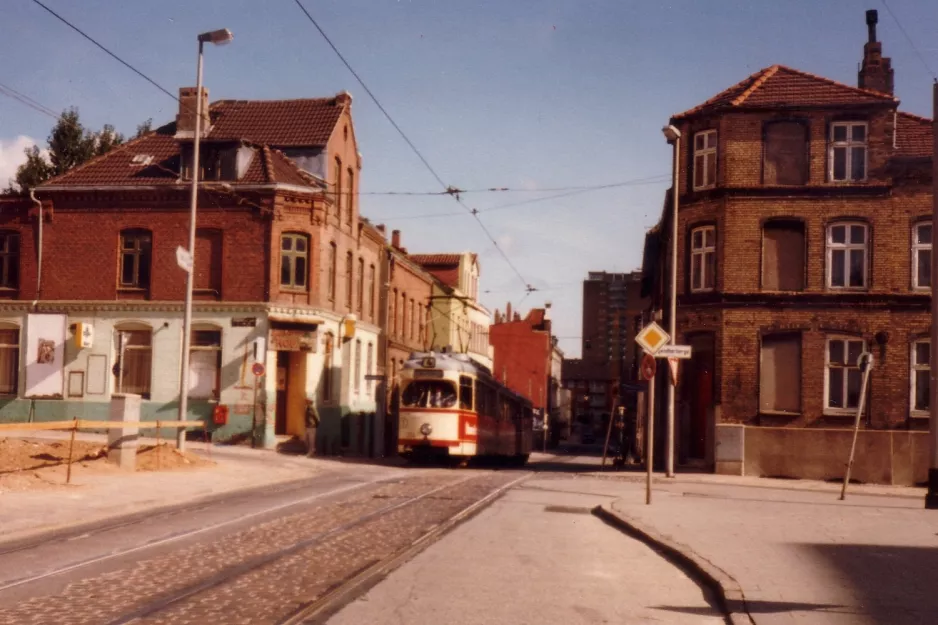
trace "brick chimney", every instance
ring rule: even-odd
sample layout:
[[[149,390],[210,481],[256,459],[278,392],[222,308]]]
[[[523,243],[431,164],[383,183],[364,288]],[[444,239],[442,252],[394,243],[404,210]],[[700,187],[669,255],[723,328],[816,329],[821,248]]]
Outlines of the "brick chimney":
[[[351,94],[347,91],[343,90],[343,91],[337,93],[335,97],[337,107],[338,106],[346,106],[350,107],[352,102],[352,98]]]
[[[509,301],[506,306],[506,308],[505,317],[508,322],[512,321],[512,309],[511,304]]]
[[[401,231],[396,229],[392,231],[392,238],[391,243],[393,248],[399,249],[401,242]]]
[[[197,106],[197,89],[194,87],[182,87],[179,91],[179,109],[176,120],[176,127],[177,133],[194,133],[195,129],[195,122]],[[202,102],[201,116],[202,118],[201,122],[202,134],[209,127],[210,121],[209,114],[208,91],[203,85],[201,96]]]
[[[894,74],[891,64],[891,59],[882,56],[882,44],[877,40],[876,27],[878,20],[878,10],[867,10],[866,15],[866,21],[868,28],[868,41],[864,46],[864,57],[858,75],[858,84],[860,88],[868,89],[891,95],[894,93]]]

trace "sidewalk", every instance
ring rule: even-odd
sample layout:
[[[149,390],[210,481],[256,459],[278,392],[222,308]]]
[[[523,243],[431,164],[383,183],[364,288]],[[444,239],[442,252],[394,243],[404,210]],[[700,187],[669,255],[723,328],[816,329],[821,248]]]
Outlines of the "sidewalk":
[[[644,505],[644,485],[624,480],[603,482],[621,497],[605,508],[651,538],[686,555],[740,586],[749,616],[757,624],[803,623],[818,624],[860,624],[887,623],[894,625],[934,623],[938,612],[938,536],[938,513],[924,510],[924,489],[907,489],[886,494],[871,492],[883,487],[850,487],[846,501],[839,501],[839,490],[835,485],[813,482],[802,483],[799,489],[757,487],[744,478],[690,481],[683,479],[663,485],[664,477],[655,483],[652,506]]]
[[[83,472],[79,465],[73,466],[72,484],[53,484],[41,490],[0,491],[0,542],[12,541],[63,528],[143,511],[177,505],[220,494],[294,481],[337,470],[343,465],[332,458],[310,458],[284,455],[269,451],[237,446],[212,446],[210,450],[202,443],[189,441],[187,449],[213,461],[213,466],[161,472],[123,472],[115,468],[114,472]],[[69,433],[45,432],[9,432],[9,438],[56,439],[67,438]],[[354,464],[354,473],[368,474],[387,470],[379,465]],[[77,439],[104,443],[105,436],[91,434],[78,434]],[[141,438],[141,443],[152,444],[155,440]]]

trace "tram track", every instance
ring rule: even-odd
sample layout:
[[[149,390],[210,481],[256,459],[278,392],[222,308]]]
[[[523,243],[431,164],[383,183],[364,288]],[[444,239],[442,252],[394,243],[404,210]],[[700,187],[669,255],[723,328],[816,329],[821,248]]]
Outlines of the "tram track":
[[[377,488],[358,490],[348,487],[350,497],[244,531],[253,535],[247,539],[234,536],[228,557],[212,560],[225,546],[212,543],[195,545],[194,550],[207,551],[204,557],[197,553],[189,555],[197,566],[189,567],[182,561],[177,575],[167,570],[179,549],[163,556],[129,564],[130,568],[83,579],[67,586],[62,594],[49,596],[34,595],[29,601],[0,610],[0,623],[26,623],[30,605],[41,608],[51,623],[69,615],[69,623],[122,625],[130,623],[213,623],[217,622],[292,623],[316,622],[321,615],[336,609],[383,576],[528,477],[530,472],[480,472],[471,474],[415,471],[407,478],[369,483]],[[108,588],[115,584],[113,600],[107,605],[105,592],[93,592],[93,597],[82,596],[90,588]],[[271,544],[256,545],[256,536],[272,535]],[[293,538],[269,533],[286,527]],[[152,589],[139,590],[140,581],[151,583]],[[158,564],[156,576],[147,572]],[[308,528],[321,523],[323,531]],[[26,585],[35,580],[25,579],[17,583]],[[273,531],[264,527],[278,523]],[[68,571],[51,571],[54,576]]]

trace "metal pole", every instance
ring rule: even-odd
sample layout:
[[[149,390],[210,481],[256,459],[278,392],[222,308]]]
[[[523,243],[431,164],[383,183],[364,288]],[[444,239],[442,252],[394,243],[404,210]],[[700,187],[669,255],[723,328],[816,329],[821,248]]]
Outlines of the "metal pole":
[[[850,452],[841,493],[840,500],[845,499],[847,489],[855,456],[855,451],[862,414],[865,406],[866,392],[870,373],[873,367],[873,355],[865,351],[858,359],[858,365],[862,368],[863,372],[860,394],[855,420],[854,430]]]
[[[676,314],[678,247],[678,231],[679,193],[678,166],[681,138],[677,137],[674,142],[673,160],[672,201],[671,257],[670,296],[669,329],[671,346],[676,344]],[[675,417],[676,388],[673,379],[668,385],[667,422],[666,429],[666,477],[674,477]]]
[[[196,100],[196,114],[194,131],[193,154],[191,165],[191,175],[192,179],[190,203],[189,250],[191,264],[187,276],[184,312],[182,350],[180,361],[180,379],[178,420],[183,421],[187,419],[189,374],[188,358],[190,349],[195,255],[196,219],[197,209],[198,182],[200,167],[200,143],[202,104],[203,43],[200,39],[198,51]],[[180,427],[177,432],[177,449],[184,452],[186,430]]]
[[[655,398],[655,375],[648,382],[648,414],[646,426],[647,430],[646,459],[646,505],[650,505],[652,500],[652,487],[654,440],[653,432],[654,428]]]
[[[929,437],[930,441],[928,487],[925,502],[925,509],[938,509],[938,254],[933,246],[931,257],[931,312],[930,373],[929,401],[930,413]],[[933,178],[932,185],[933,189],[932,236],[938,231],[938,80],[933,85],[933,149],[932,158]]]
[[[604,470],[606,462],[609,442],[611,437],[612,426],[617,406],[617,397],[613,398],[612,413],[609,419],[603,452],[602,465],[601,464],[602,470]]]

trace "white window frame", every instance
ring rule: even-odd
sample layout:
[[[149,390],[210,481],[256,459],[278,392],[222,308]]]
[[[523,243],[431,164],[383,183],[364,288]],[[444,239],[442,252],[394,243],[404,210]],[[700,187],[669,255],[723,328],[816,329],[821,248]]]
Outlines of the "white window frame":
[[[145,399],[151,399],[153,391],[154,368],[153,335],[153,329],[145,326],[133,324],[128,326],[118,326],[114,327],[115,353],[114,363],[119,367],[117,375],[113,376],[113,383],[114,393],[134,393],[139,394]],[[148,352],[150,365],[149,378],[145,392],[138,392],[133,389],[125,390],[123,382],[124,378],[122,371],[125,367],[126,351]],[[127,345],[121,346],[121,333],[140,332],[149,333],[150,342],[147,346]]]
[[[825,338],[824,376],[823,407],[823,414],[835,416],[852,416],[856,414],[857,406],[849,407],[830,407],[830,372],[831,368],[830,357],[830,343],[838,341],[843,342],[845,356],[849,357],[849,342],[861,342],[861,348],[860,353],[867,351],[867,342],[861,337],[846,335],[830,335]],[[843,397],[846,404],[849,385],[848,380],[849,375],[845,373],[843,380]],[[856,365],[836,366],[846,372],[852,370],[859,370],[858,362]],[[869,411],[869,401],[864,410]]]
[[[932,232],[931,243],[920,243],[918,235],[919,229],[925,227],[932,228],[931,220],[918,222],[913,225],[911,234],[912,238],[911,244],[912,254],[912,262],[911,266],[912,274],[912,285],[914,290],[926,291],[930,291],[932,285],[920,285],[918,272],[919,260],[919,253],[923,251],[933,252],[934,232]],[[934,281],[934,276],[929,277]],[[932,264],[930,261],[929,265],[930,269]]]
[[[914,418],[930,418],[930,409],[922,410],[916,408],[915,404],[917,387],[916,378],[916,372],[921,371],[930,371],[930,363],[922,365],[917,362],[916,347],[920,344],[924,344],[929,346],[929,361],[931,360],[930,343],[930,338],[926,337],[913,340],[910,346],[910,416]]]
[[[219,341],[210,345],[196,345],[195,340],[190,340],[190,352],[188,361],[190,369],[188,398],[199,400],[220,400],[221,385],[222,351],[223,332],[218,326],[199,326],[191,329],[192,339],[194,339],[197,332],[207,332],[216,333]],[[193,368],[193,355],[198,354],[207,354],[211,354],[213,361],[213,372],[212,389],[208,396],[194,392],[198,379]]]
[[[0,342],[0,351],[8,351],[12,352],[10,375],[13,387],[12,392],[6,392],[0,393],[0,396],[8,398],[19,396],[20,376],[20,361],[22,334],[20,328],[15,326],[4,325],[0,327],[0,331],[15,332],[15,342]]]
[[[709,189],[715,187],[716,183],[718,164],[718,154],[717,129],[710,129],[695,133],[693,137],[693,159],[692,163],[693,179],[693,190],[699,190]],[[709,172],[708,161],[707,157],[712,154],[713,156],[713,183],[708,184],[707,181]],[[701,171],[698,173],[697,164],[697,156],[703,156]],[[698,138],[702,139],[702,147],[698,147]],[[710,137],[713,137],[713,146],[710,145]]]
[[[690,290],[695,293],[702,292],[710,292],[715,290],[717,269],[716,248],[716,227],[713,225],[697,226],[691,230],[689,238],[690,248],[690,261],[689,265],[690,281]],[[707,275],[706,262],[708,255],[713,255],[713,275],[711,276],[712,284],[706,285],[704,281]],[[701,232],[701,245],[696,248],[694,244],[694,235]],[[700,275],[695,274],[695,266],[694,259],[700,256]],[[713,244],[708,246],[706,241],[708,232],[713,234]]]
[[[870,230],[867,223],[855,221],[838,221],[830,223],[827,227],[826,238],[826,287],[831,290],[868,290],[870,285],[869,274],[869,262]],[[850,286],[850,251],[863,250],[863,284],[859,286]],[[844,272],[845,284],[841,286],[832,285],[833,263],[834,250],[844,250]],[[850,236],[852,227],[862,227],[864,234],[864,244],[853,243]],[[845,243],[833,243],[833,230],[838,227],[843,227],[845,231]]]
[[[829,180],[836,183],[844,183],[863,182],[867,180],[868,174],[869,148],[868,149],[869,130],[867,122],[847,121],[831,123],[830,128],[828,154],[828,172]],[[852,178],[852,168],[853,150],[862,146],[864,157],[864,174],[862,178],[856,179]],[[845,159],[845,179],[834,179],[834,159],[835,149],[844,149],[846,154]],[[864,141],[857,141],[852,139],[852,132],[854,127],[864,127]],[[834,136],[835,130],[842,127],[846,129],[846,140],[835,141]]]

